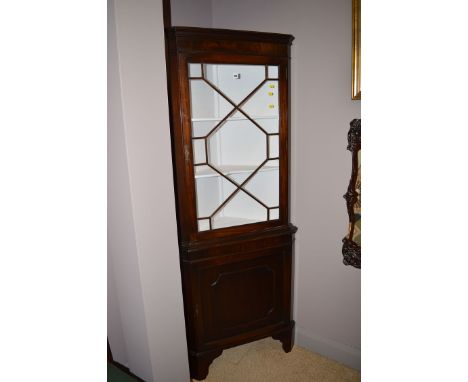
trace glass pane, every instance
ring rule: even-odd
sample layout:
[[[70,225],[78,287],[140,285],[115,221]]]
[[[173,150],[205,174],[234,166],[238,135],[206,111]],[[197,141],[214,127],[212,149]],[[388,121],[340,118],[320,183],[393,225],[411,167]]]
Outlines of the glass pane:
[[[203,80],[190,80],[191,106],[191,111],[192,121],[219,121],[234,108],[224,97],[223,97]]]
[[[219,122],[220,121],[216,119],[208,120],[200,120],[192,119],[192,137],[205,137]]]
[[[267,136],[256,126],[249,120],[240,113],[236,112],[218,129],[208,138],[209,158],[209,162],[221,172],[232,179],[240,180],[245,178],[266,160],[266,142]]]
[[[268,137],[269,139],[269,158],[275,158],[279,157],[279,136],[277,135],[273,135]]]
[[[277,79],[278,77],[278,66],[268,66],[268,78],[271,79]]]
[[[263,203],[269,207],[277,207],[279,204],[279,160],[269,160],[247,183],[244,188]]]
[[[195,166],[196,190],[197,212],[197,218],[206,218],[212,215],[231,194],[238,188],[226,179],[220,176],[213,170],[207,166]]]
[[[193,144],[192,146],[194,159],[194,164],[205,163],[206,163],[205,141],[204,139],[203,139],[194,139],[192,140]]]
[[[270,219],[268,220],[274,220],[279,219],[279,208],[274,208],[276,209],[270,209]]]
[[[279,214],[279,175],[278,160],[271,160],[279,156],[279,135],[269,135],[279,133],[278,87],[278,67],[259,65],[245,65],[189,64],[190,75],[204,78],[190,80],[191,116],[192,138],[192,145],[196,188],[197,222],[199,231],[203,231],[276,219]]]
[[[277,81],[268,81],[261,86],[258,90],[246,103],[241,106],[241,109],[245,112],[269,133],[278,133],[279,129],[279,118],[278,83]]]
[[[266,131],[266,133],[273,134],[277,134],[279,131],[279,118],[274,116],[270,117],[251,117],[256,123]]]
[[[198,64],[192,63],[193,64],[189,64],[189,77],[202,77],[201,64]]]
[[[201,231],[205,231],[210,229],[209,220],[210,219],[199,219],[198,222],[198,230]]]
[[[265,78],[265,67],[260,65],[217,65],[205,64],[205,78],[215,85],[235,103],[238,104],[254,90]]]
[[[243,191],[239,191],[220,211],[216,213],[212,221],[213,229],[254,223],[268,220],[267,219],[267,209],[260,204],[244,192]]]
[[[240,108],[252,117],[256,117],[260,116],[265,117],[278,117],[278,85],[277,81],[268,81]]]

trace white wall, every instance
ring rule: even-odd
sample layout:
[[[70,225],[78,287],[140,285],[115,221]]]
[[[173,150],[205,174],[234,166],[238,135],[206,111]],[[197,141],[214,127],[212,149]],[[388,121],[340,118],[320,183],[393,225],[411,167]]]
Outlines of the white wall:
[[[322,353],[354,367],[360,367],[360,271],[343,265],[341,253],[341,239],[345,234],[347,226],[347,215],[343,195],[346,190],[350,174],[351,156],[346,149],[347,141],[346,134],[351,120],[360,116],[360,101],[351,101],[351,0],[294,0],[290,1],[276,0],[212,0],[213,27],[294,34],[295,38],[292,50],[292,127],[292,214],[291,219],[299,228],[296,238],[295,291],[295,318],[297,325],[297,343]]]
[[[349,123],[352,119],[360,117],[360,101],[351,101],[351,0],[212,0],[211,5],[212,20],[192,18],[193,8],[181,0],[172,0],[173,25],[179,25],[251,30],[293,34],[295,38],[292,49],[292,92],[291,96],[292,142],[291,152],[292,158],[292,220],[299,228],[296,238],[295,287],[295,318],[297,325],[297,343],[354,367],[360,368],[360,271],[342,264],[341,241],[347,230],[347,215],[343,195],[346,190],[351,168],[351,155],[346,149]]]
[[[108,334],[111,347],[117,360],[127,364],[131,371],[147,381],[189,381],[189,375],[179,264],[169,129],[162,14],[162,4],[158,1],[129,2],[124,0],[110,0],[108,4],[109,14],[109,33],[108,148],[108,211],[109,305]],[[120,312],[120,317],[116,317],[116,312]]]
[[[145,379],[152,380],[151,361],[149,355],[146,325],[144,310],[136,245],[130,189],[126,143],[122,106],[114,8],[114,1],[109,1],[108,6],[108,273],[107,277],[108,293],[108,337],[114,359],[127,366],[136,374]]]
[[[212,15],[211,0],[171,0],[171,11],[172,25],[175,26],[210,27],[212,22]]]

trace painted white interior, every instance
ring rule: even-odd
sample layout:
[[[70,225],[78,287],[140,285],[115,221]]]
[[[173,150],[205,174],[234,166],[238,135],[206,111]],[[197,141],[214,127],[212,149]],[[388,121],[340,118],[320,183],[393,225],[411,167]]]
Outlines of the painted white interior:
[[[222,126],[207,139],[208,148],[203,139],[193,139],[194,163],[206,163],[205,148],[208,152],[209,162],[239,185],[246,180],[267,158],[267,138],[271,143],[270,158],[278,157],[278,136],[269,137],[256,126],[241,112],[235,111]],[[203,70],[206,78],[250,117],[269,133],[278,133],[279,122],[278,111],[278,81],[268,81],[248,99],[245,98],[265,80],[265,65],[225,65],[205,64]],[[234,106],[219,93],[201,79],[191,79],[190,84],[192,121],[195,138],[205,135],[227,115],[234,110]],[[198,217],[203,218],[210,216],[236,189],[234,185],[207,166],[195,166]],[[268,220],[267,209],[252,198],[246,193],[241,191],[213,216],[212,223],[213,229]],[[270,160],[245,184],[245,189],[269,207],[277,207],[279,203],[279,164],[277,160]],[[189,68],[190,77],[201,77],[202,69],[200,64],[190,63]],[[272,66],[268,68],[268,78],[278,78],[278,67]],[[209,229],[209,221],[204,219],[198,222],[200,231]],[[279,218],[276,210],[269,220]]]
[[[108,335],[115,360],[129,367],[131,371],[146,381],[189,381],[188,363],[179,264],[173,183],[164,51],[164,41],[161,3],[157,1],[130,2],[123,0],[108,0],[109,67],[108,92]]]

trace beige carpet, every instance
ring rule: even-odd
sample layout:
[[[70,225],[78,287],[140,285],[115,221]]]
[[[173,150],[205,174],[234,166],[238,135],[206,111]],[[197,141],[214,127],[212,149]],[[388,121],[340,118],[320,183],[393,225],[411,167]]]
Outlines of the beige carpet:
[[[279,341],[269,338],[226,350],[221,356],[214,360],[210,367],[208,377],[203,381],[210,382],[351,382],[360,381],[360,372],[302,348],[296,345],[290,353],[284,352]]]

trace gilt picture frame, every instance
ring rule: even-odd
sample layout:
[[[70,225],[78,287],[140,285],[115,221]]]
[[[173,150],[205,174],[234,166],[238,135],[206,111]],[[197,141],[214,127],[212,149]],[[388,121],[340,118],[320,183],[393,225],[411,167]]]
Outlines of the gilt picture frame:
[[[352,0],[352,100],[361,100],[361,0]]]

